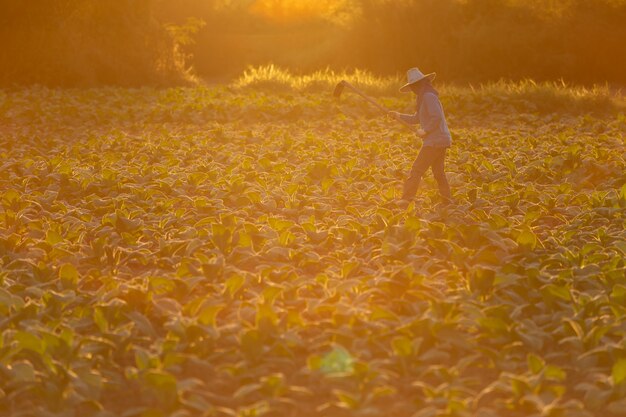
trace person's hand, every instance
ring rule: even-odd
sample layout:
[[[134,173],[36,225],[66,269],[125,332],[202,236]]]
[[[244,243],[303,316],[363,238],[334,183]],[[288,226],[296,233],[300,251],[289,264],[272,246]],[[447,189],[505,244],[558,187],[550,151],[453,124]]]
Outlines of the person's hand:
[[[400,120],[400,113],[395,111],[388,111],[387,114],[388,117],[392,119],[399,120]]]
[[[416,132],[417,136],[418,136],[422,138],[426,135],[426,133],[423,129],[419,128],[418,128]]]

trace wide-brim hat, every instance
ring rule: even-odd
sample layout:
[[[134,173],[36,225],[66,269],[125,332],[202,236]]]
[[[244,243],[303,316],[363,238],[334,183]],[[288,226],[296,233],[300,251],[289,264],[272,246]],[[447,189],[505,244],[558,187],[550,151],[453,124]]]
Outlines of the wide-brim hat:
[[[410,92],[410,86],[417,83],[423,79],[427,79],[431,82],[436,77],[436,73],[423,74],[419,69],[415,67],[408,70],[407,73],[407,83],[398,90],[401,92]]]

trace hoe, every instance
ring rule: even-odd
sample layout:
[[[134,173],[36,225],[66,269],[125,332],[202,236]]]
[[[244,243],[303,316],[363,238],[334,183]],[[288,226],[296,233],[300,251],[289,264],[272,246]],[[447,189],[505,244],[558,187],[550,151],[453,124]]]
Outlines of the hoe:
[[[374,100],[346,81],[342,79],[335,87],[333,92],[333,96],[338,99],[339,99],[343,91],[346,87],[363,98],[381,111],[387,114],[389,110]],[[414,130],[414,126],[402,120],[396,119],[408,127]]]

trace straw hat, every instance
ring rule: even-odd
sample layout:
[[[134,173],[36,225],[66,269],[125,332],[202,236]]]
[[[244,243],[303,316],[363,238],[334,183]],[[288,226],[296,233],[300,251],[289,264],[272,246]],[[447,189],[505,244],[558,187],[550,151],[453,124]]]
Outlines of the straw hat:
[[[431,81],[436,77],[436,73],[431,73],[424,75],[418,68],[414,67],[407,71],[407,83],[398,90],[401,92],[410,92],[410,86],[426,78]]]

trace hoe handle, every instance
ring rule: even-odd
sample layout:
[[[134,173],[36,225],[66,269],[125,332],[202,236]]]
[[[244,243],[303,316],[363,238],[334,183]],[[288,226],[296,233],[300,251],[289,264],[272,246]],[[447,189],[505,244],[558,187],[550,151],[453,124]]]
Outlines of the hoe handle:
[[[378,108],[380,110],[385,113],[389,113],[389,110],[370,97],[365,94],[355,87],[349,83],[343,80],[343,86],[350,88],[354,92],[359,95],[371,104]],[[397,120],[413,130],[415,127],[401,119],[395,119]]]

